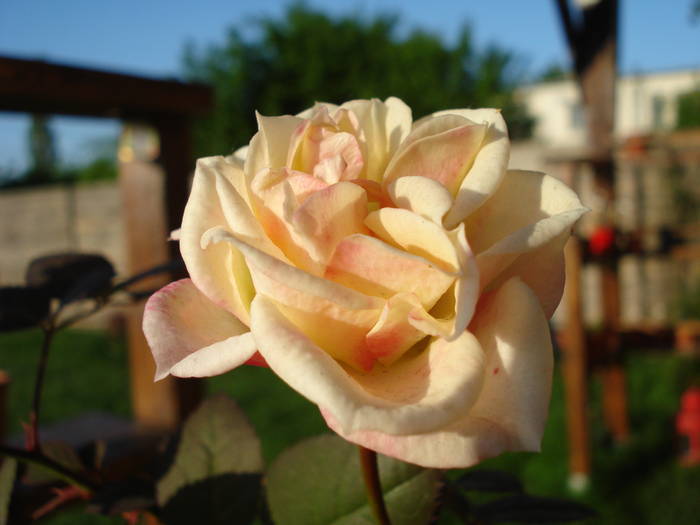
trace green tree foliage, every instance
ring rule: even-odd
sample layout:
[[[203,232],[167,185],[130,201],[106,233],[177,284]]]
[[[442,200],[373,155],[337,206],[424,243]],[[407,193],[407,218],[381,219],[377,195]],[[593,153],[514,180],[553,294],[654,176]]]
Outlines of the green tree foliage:
[[[29,154],[31,165],[25,176],[27,184],[39,184],[48,182],[55,177],[57,160],[53,134],[49,124],[49,118],[43,114],[33,114],[28,136]]]
[[[521,137],[530,134],[532,121],[514,99],[513,92],[519,80],[517,61],[512,53],[495,46],[480,50],[475,49],[469,28],[465,26],[455,44],[448,47],[439,36],[418,30],[401,39],[397,34],[398,17],[383,15],[370,20],[350,17],[334,18],[301,4],[295,4],[289,8],[283,18],[258,20],[242,31],[237,28],[230,29],[224,43],[203,49],[188,46],[185,52],[185,72],[188,79],[212,84],[215,90],[216,107],[212,115],[197,128],[197,153],[201,155],[222,154],[247,143],[256,129],[253,115],[255,110],[267,115],[294,114],[318,101],[338,102],[358,98],[398,96],[411,106],[416,119],[436,110],[458,107],[498,107],[503,110],[512,136]]]
[[[571,72],[567,69],[559,64],[555,62],[550,64],[542,71],[538,77],[538,81],[543,82],[550,82],[557,81],[566,80],[571,78]]]
[[[677,104],[677,126],[679,129],[690,128],[696,128],[700,127],[700,89],[678,96]]]

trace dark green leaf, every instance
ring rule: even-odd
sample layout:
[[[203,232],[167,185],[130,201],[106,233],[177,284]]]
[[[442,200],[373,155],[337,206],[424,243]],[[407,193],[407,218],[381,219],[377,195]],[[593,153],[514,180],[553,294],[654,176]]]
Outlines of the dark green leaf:
[[[455,483],[461,490],[467,491],[490,492],[522,492],[523,488],[521,483],[518,478],[511,474],[506,472],[491,470],[472,470],[467,472],[458,478]]]
[[[190,417],[184,427],[173,465],[157,485],[157,500],[162,509],[162,519],[168,524],[179,524],[204,523],[212,525],[236,523],[245,524],[252,521],[257,511],[261,479],[261,472],[263,467],[259,440],[244,414],[233,401],[223,396],[217,396],[204,402]]]
[[[2,463],[0,467],[0,525],[6,525],[8,521],[10,500],[15,480],[17,465],[15,458],[6,457],[2,459]]]
[[[273,521],[277,525],[376,525],[369,508],[367,496],[361,473],[357,447],[335,436],[323,435],[306,440],[282,453],[270,468],[267,483],[267,497]],[[393,525],[421,525],[429,523],[435,510],[437,497],[441,484],[441,477],[438,471],[425,469],[380,455],[379,466],[381,482],[387,506]]]
[[[589,507],[573,501],[538,497],[521,494],[488,502],[475,508],[475,514],[479,520],[493,523],[508,522],[531,523],[556,523],[582,520],[593,517],[597,514]]]
[[[94,493],[87,507],[87,511],[108,515],[119,515],[124,512],[146,510],[151,509],[155,504],[154,488],[152,483],[142,479],[128,479],[117,482],[106,483],[100,486],[98,491]]]
[[[67,253],[44,256],[33,260],[27,268],[26,281],[28,285],[45,289],[50,296],[60,299],[62,303],[67,303],[81,299],[98,297],[104,293],[110,286],[115,273],[113,266],[102,255],[90,254]]]
[[[50,298],[44,290],[30,287],[0,287],[0,331],[12,331],[32,327],[38,325],[47,315],[49,311]]]
[[[81,473],[86,470],[76,451],[69,444],[59,441],[48,441],[41,444],[41,449],[43,454],[61,465],[76,473]],[[36,463],[29,463],[23,482],[29,485],[34,485],[54,482],[62,479],[59,475],[48,469]]]

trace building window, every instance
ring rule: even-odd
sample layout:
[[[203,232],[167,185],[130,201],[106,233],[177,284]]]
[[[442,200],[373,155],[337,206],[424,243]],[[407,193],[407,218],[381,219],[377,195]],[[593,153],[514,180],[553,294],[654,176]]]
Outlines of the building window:
[[[662,96],[658,95],[652,97],[652,129],[658,129],[662,128],[664,124],[665,100]]]
[[[570,120],[570,124],[572,128],[577,129],[581,129],[585,126],[585,122],[584,109],[581,103],[577,102],[569,105]]]

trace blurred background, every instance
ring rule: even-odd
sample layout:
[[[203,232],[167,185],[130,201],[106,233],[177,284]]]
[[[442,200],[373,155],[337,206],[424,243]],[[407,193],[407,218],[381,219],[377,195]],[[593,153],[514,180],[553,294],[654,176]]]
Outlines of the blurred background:
[[[261,0],[254,3],[229,1],[69,2],[2,0],[0,8],[0,286],[23,284],[27,262],[43,254],[72,251],[104,254],[122,278],[168,260],[177,250],[163,241],[179,221],[195,157],[229,153],[247,142],[255,131],[254,110],[270,115],[296,113],[317,101],[340,102],[354,98],[399,96],[414,110],[414,118],[450,107],[502,107],[512,140],[511,168],[546,171],[574,186],[592,211],[581,221],[567,252],[568,289],[553,321],[558,359],[550,417],[541,454],[507,454],[485,465],[519,474],[530,493],[574,498],[591,504],[601,515],[590,523],[695,523],[700,512],[700,369],[697,358],[700,351],[700,1],[562,0],[477,2],[388,0],[342,2]],[[53,435],[77,443],[127,432],[133,422],[166,426],[176,423],[182,411],[183,382],[151,384],[152,362],[139,331],[140,307],[112,308],[57,338],[49,367],[43,417]],[[207,390],[232,392],[260,433],[268,462],[293,441],[328,430],[314,408],[265,370],[249,367],[206,382]],[[41,336],[36,330],[0,334],[0,367],[10,378],[5,413],[7,440],[15,439],[26,416]],[[110,523],[109,518],[66,513],[49,523]]]

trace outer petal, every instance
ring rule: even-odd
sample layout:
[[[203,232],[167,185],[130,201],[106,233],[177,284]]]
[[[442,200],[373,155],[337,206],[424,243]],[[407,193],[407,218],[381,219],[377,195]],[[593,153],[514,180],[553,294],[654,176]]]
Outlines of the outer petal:
[[[216,306],[197,289],[190,279],[184,279],[170,284],[157,292],[148,300],[144,312],[143,329],[154,356],[157,368],[155,378],[159,380],[170,374],[182,377],[201,377],[221,374],[243,364],[255,354],[256,346],[248,328],[228,312]]]
[[[550,394],[552,366],[552,351],[547,323],[532,292],[523,284],[514,278],[482,302],[476,317],[471,327],[485,351],[486,359],[485,381],[477,402],[470,408],[465,408],[461,418],[437,431],[410,435],[394,436],[384,432],[361,431],[351,432],[344,430],[332,408],[324,407],[322,413],[330,427],[346,439],[384,454],[427,467],[442,468],[467,467],[487,458],[508,450],[538,450],[544,427]]]
[[[553,355],[549,327],[534,293],[518,279],[511,279],[495,292],[484,297],[478,306],[475,318],[469,328],[481,343],[487,356],[486,367],[486,381],[479,399],[473,408],[471,414],[497,423],[509,432],[515,450],[539,450],[540,442],[546,421],[551,390]]]
[[[257,295],[252,306],[252,330],[261,353],[269,365],[284,381],[313,402],[333,413],[344,432],[351,432],[362,429],[380,430],[387,433],[404,434],[429,431],[448,424],[472,403],[480,391],[483,375],[481,350],[475,338],[466,332],[463,337],[453,343],[437,341],[411,359],[408,355],[388,368],[377,367],[370,373],[358,373],[346,370],[287,321],[267,298]]]
[[[568,237],[569,231],[578,218],[587,211],[573,191],[556,179],[540,173],[523,171],[509,171],[496,193],[478,210],[467,219],[466,225],[471,245],[478,254],[477,259],[480,270],[482,288],[494,287],[514,276],[519,276],[536,292],[547,315],[551,316],[559,301],[563,288],[563,245]]]
[[[465,223],[470,244],[476,253],[482,253],[488,250],[492,253],[520,253],[541,245],[557,236],[563,231],[569,228],[576,219],[587,210],[581,203],[576,194],[559,180],[541,173],[528,171],[510,170],[503,179],[503,183],[488,201],[478,210],[467,218]],[[543,222],[547,219],[555,220]]]
[[[480,149],[473,162],[467,174],[463,179],[455,197],[455,203],[443,220],[446,228],[453,228],[466,217],[479,207],[499,186],[508,165],[510,146],[505,122],[499,110],[493,109],[483,109],[469,110],[461,109],[442,111],[437,113],[432,116],[455,114],[465,117],[473,122],[486,124],[488,128]]]
[[[245,323],[248,319],[248,305],[253,292],[247,269],[237,253],[228,246],[215,246],[208,250],[203,250],[200,242],[204,232],[213,227],[230,227],[228,218],[235,222],[239,212],[243,213],[246,207],[242,197],[234,190],[244,176],[236,166],[227,162],[221,157],[210,157],[198,161],[190,197],[186,206],[180,231],[180,249],[190,275],[197,288],[215,303],[233,313]],[[224,199],[229,205],[235,200],[239,201],[237,211],[230,209],[225,214],[217,187],[226,186],[230,183]],[[255,243],[254,230],[245,229],[248,238]],[[256,239],[264,243],[264,236]],[[238,224],[247,224],[245,220]]]

